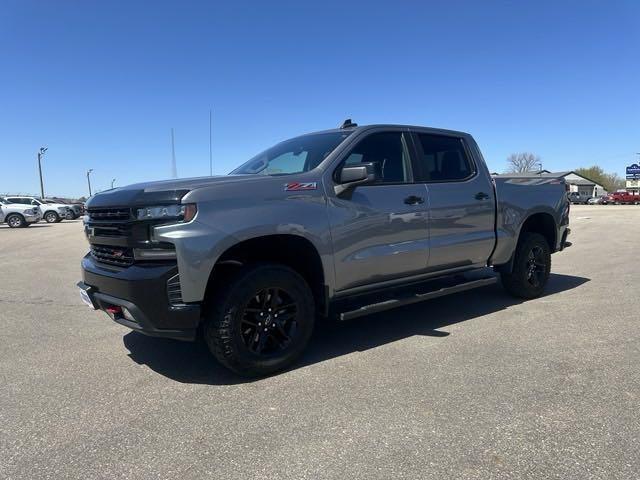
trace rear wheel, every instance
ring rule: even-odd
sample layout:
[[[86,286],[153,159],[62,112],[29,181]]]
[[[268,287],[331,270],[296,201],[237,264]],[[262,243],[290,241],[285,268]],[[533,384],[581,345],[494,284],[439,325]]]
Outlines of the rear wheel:
[[[502,273],[501,278],[504,288],[512,295],[521,298],[530,299],[539,297],[543,292],[549,277],[551,264],[550,248],[545,238],[541,234],[525,232],[521,236],[516,249],[512,273]]]
[[[12,228],[22,228],[27,226],[27,223],[23,217],[19,214],[11,214],[6,218],[6,223]]]
[[[288,267],[276,264],[262,264],[243,268],[222,288],[208,298],[205,316],[204,337],[209,348],[218,361],[226,367],[242,376],[263,376],[283,369],[291,364],[301,355],[312,334],[315,317],[314,301],[309,287],[303,277]]]
[[[44,218],[47,223],[56,223],[60,221],[61,221],[61,219],[57,213],[52,211],[50,211],[45,213]]]

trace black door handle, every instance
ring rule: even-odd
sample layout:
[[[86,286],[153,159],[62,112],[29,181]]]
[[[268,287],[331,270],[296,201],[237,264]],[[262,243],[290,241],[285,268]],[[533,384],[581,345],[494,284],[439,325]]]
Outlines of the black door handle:
[[[424,198],[422,197],[417,196],[413,195],[410,195],[404,199],[404,203],[409,205],[413,205],[420,204],[424,203]]]
[[[475,199],[478,200],[485,200],[489,198],[489,196],[487,193],[483,192],[479,192],[475,194]]]

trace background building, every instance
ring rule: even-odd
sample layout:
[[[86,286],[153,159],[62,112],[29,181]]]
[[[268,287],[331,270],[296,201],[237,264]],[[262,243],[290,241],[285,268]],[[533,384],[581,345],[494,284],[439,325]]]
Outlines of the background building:
[[[581,194],[593,197],[597,197],[608,193],[603,186],[590,179],[571,171],[567,172],[561,172],[566,182],[569,186],[569,192],[577,192]]]

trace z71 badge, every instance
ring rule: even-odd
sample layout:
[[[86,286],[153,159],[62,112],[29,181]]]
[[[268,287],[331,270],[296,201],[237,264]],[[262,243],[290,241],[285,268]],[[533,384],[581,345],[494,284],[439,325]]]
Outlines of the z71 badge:
[[[294,182],[290,183],[286,183],[284,186],[284,191],[294,191],[317,190],[317,182]]]

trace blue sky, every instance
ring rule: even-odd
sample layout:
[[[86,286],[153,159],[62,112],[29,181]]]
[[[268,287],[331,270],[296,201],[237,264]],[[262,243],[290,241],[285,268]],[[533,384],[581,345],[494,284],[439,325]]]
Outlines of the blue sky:
[[[349,116],[359,123],[407,123],[463,130],[474,134],[492,170],[504,171],[509,153],[529,150],[541,156],[545,169],[562,170],[595,164],[622,174],[640,148],[640,1],[434,2],[319,2],[105,2],[4,0],[0,18],[0,192],[39,192],[35,152],[43,144],[49,148],[43,164],[46,195],[86,195],[86,169],[93,168],[93,187],[106,189],[114,177],[117,185],[170,177],[170,129],[174,127],[179,177],[208,175],[208,108],[214,111],[214,173],[223,173],[279,140],[309,131],[334,127]]]

